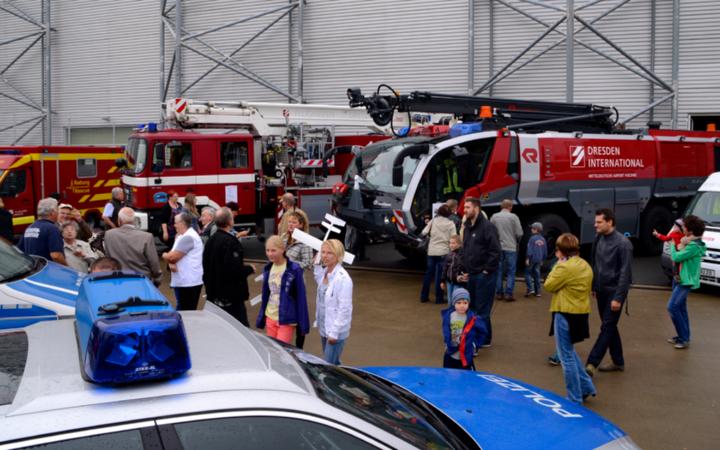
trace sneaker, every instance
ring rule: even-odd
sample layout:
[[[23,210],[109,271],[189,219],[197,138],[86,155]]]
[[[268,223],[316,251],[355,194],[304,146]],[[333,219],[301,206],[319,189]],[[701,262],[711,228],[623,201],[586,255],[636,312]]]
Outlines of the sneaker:
[[[503,300],[504,298],[503,294],[496,294],[496,300]]]
[[[677,349],[684,349],[688,348],[689,344],[688,342],[681,342],[679,341],[675,343],[674,348]]]
[[[607,364],[606,364],[599,367],[598,370],[602,372],[612,372],[617,371],[621,372],[624,371],[624,365],[616,365],[616,364],[612,362]]]
[[[559,359],[556,355],[552,355],[547,358],[548,363],[552,366],[559,366],[561,363]]]
[[[505,295],[504,298],[505,301],[508,302],[513,302],[517,300],[511,295]]]
[[[539,292],[535,294],[535,297],[542,297],[541,292],[540,294]]]
[[[589,397],[596,397],[596,393],[594,391],[593,393],[583,394],[582,398],[584,403]]]
[[[679,337],[677,336],[666,339],[668,340],[666,341],[671,344],[676,344],[678,341]]]
[[[534,295],[538,295],[533,291],[529,291],[524,294],[524,297],[529,297]]]
[[[429,299],[420,299],[421,304],[422,303],[426,303],[429,302]]]
[[[594,376],[596,372],[596,367],[592,364],[587,364],[585,368],[586,372],[591,378],[594,377]]]
[[[485,343],[487,344],[483,344],[482,343],[481,348],[489,348],[493,345],[490,343]]]

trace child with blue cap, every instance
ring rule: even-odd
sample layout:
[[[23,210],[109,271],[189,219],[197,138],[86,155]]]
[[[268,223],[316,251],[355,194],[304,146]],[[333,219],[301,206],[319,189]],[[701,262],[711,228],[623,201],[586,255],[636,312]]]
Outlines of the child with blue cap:
[[[441,312],[442,318],[443,335],[445,343],[445,349],[443,367],[468,370],[475,370],[473,358],[476,347],[476,342],[482,341],[487,332],[484,323],[477,317],[475,313],[469,310],[470,298],[469,292],[465,288],[458,287],[452,292],[451,306]]]

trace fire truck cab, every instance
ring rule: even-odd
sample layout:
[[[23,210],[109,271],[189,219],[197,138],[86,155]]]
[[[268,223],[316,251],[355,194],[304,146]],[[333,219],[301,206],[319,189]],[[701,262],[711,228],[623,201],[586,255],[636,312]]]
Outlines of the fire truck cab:
[[[311,224],[319,223],[326,212],[330,211],[333,185],[339,182],[356,149],[388,137],[363,113],[347,107],[316,105],[237,102],[212,102],[187,99],[174,99],[166,104],[166,120],[172,127],[160,131],[155,124],[148,124],[138,128],[130,137],[122,164],[123,182],[129,202],[137,211],[142,227],[156,233],[160,227],[160,212],[167,200],[169,192],[176,191],[182,196],[191,191],[198,197],[198,205],[218,207],[234,201],[240,207],[236,225],[264,226],[264,220],[274,220],[279,198],[286,192],[295,192],[301,207],[309,214]]]
[[[99,225],[103,207],[110,200],[112,188],[120,185],[120,176],[114,161],[122,155],[122,147],[66,146],[0,146],[0,195],[7,210],[12,211],[13,217],[13,232],[18,235],[35,220],[36,206],[39,200],[53,194],[58,195],[61,203],[68,203],[79,209],[88,223]]]
[[[666,230],[685,207],[708,174],[716,170],[720,161],[720,133],[654,129],[633,131],[612,131],[604,121],[579,125],[571,120],[543,117],[531,119],[538,112],[529,110],[527,120],[497,122],[493,116],[455,124],[448,135],[434,138],[403,138],[375,144],[364,150],[361,163],[350,167],[345,182],[355,187],[337,199],[337,210],[340,217],[356,228],[392,239],[400,252],[406,255],[414,254],[425,219],[433,214],[434,206],[451,198],[461,201],[467,197],[478,197],[488,215],[498,210],[502,199],[512,199],[515,204],[513,211],[519,215],[525,227],[536,221],[543,223],[550,246],[562,232],[574,232],[584,244],[591,243],[595,236],[594,223],[595,211],[600,208],[613,208],[616,214],[618,231],[635,238],[644,252],[658,254],[662,246],[651,234],[653,229]],[[432,112],[440,112],[423,95],[418,97]],[[448,104],[441,107],[446,113],[454,105]],[[521,117],[521,111],[514,109],[515,118]],[[547,106],[555,115],[554,103]],[[478,103],[484,99],[469,97]]]

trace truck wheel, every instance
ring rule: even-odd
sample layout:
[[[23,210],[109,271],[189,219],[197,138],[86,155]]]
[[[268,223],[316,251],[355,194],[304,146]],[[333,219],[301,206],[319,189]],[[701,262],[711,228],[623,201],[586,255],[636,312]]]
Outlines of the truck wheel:
[[[652,232],[655,229],[662,233],[667,233],[673,222],[673,218],[672,214],[666,207],[659,205],[654,205],[647,209],[643,215],[639,232],[638,241],[640,249],[642,253],[651,256],[658,255],[662,252],[663,242],[653,237]]]
[[[539,222],[543,225],[543,235],[547,242],[547,249],[548,259],[554,258],[555,247],[555,243],[558,237],[564,233],[570,232],[570,228],[566,220],[555,214],[541,214],[531,219],[527,225],[523,239],[524,245],[522,248],[522,253],[524,254],[530,234],[529,228],[532,223]]]

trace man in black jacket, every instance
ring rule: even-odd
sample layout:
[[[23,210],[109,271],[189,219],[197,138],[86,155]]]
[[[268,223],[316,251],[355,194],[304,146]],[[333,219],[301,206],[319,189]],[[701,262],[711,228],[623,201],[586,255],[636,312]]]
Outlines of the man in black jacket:
[[[602,321],[600,333],[587,359],[586,370],[590,376],[594,375],[596,370],[607,372],[624,370],[624,361],[622,345],[618,327],[622,306],[626,301],[632,278],[631,267],[633,248],[629,240],[615,229],[615,217],[613,211],[609,209],[601,209],[596,211],[595,224],[597,235],[593,245],[591,257],[591,263],[593,270],[593,282],[592,289],[597,301],[599,313]],[[599,365],[609,348],[612,362],[599,367]]]
[[[207,300],[215,303],[234,317],[245,326],[249,326],[245,302],[249,297],[247,277],[255,272],[255,267],[244,263],[243,249],[233,230],[233,215],[229,208],[225,207],[219,210],[215,217],[215,223],[219,229],[208,239],[203,252],[203,279],[206,290]]]
[[[499,264],[501,250],[497,228],[483,216],[479,199],[475,198],[466,198],[464,204],[465,222],[463,236],[463,265],[468,273],[458,277],[458,281],[467,282],[471,300],[471,307],[483,321],[487,329],[487,334],[484,341],[478,344],[483,347],[491,347],[492,331],[490,319],[496,288],[496,274]]]

